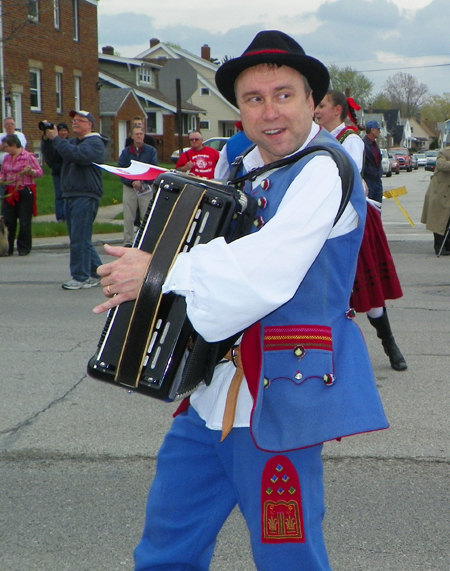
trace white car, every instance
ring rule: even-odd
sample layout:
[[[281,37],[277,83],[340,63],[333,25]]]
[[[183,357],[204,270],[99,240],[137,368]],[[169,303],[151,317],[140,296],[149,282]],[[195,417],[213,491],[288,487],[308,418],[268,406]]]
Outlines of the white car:
[[[391,163],[389,158],[388,151],[385,149],[380,149],[381,151],[382,157],[382,161],[383,173],[386,177],[390,177],[392,176]]]
[[[425,166],[427,162],[427,158],[425,154],[426,153],[418,153],[416,154],[417,162],[418,166]]]

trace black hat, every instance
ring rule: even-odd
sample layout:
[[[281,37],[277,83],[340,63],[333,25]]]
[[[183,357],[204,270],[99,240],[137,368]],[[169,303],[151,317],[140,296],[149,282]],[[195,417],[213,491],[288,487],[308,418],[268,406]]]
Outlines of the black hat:
[[[68,126],[65,122],[61,122],[57,124],[57,129],[58,131],[62,129],[69,130]]]
[[[260,64],[269,63],[288,66],[300,72],[307,80],[312,89],[315,106],[319,104],[327,92],[329,84],[329,74],[327,68],[319,61],[311,56],[307,56],[301,46],[291,37],[281,31],[262,31],[257,34],[249,46],[240,57],[227,61],[217,70],[215,79],[218,88],[222,95],[232,104],[236,106],[235,88],[235,82],[240,73],[246,69]]]

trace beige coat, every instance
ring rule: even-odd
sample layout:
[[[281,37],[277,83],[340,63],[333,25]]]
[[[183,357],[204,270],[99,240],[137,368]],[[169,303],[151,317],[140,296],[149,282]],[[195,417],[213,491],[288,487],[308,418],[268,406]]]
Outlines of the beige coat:
[[[446,231],[450,217],[450,145],[438,153],[435,169],[426,193],[422,214],[421,222],[425,224],[427,229],[438,234],[444,235]]]

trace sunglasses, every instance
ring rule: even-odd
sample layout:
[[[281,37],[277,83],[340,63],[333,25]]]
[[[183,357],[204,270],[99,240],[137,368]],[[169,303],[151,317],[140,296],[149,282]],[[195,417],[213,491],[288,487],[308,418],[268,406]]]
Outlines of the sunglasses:
[[[189,141],[198,141],[201,139],[199,138],[190,138]]]

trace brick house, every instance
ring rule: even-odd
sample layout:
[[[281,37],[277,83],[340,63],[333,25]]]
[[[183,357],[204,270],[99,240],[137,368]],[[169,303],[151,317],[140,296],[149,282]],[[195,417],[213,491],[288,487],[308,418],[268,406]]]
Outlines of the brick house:
[[[110,144],[107,149],[107,161],[116,161],[123,148],[123,144],[131,126],[131,120],[134,115],[140,115],[146,118],[147,132],[151,134],[155,142],[160,162],[170,162],[170,155],[178,147],[177,124],[177,97],[175,91],[176,78],[181,78],[181,113],[183,146],[188,146],[188,132],[200,123],[200,116],[205,114],[206,110],[187,101],[197,87],[197,73],[188,62],[181,60],[164,61],[164,65],[132,58],[128,58],[115,55],[113,46],[104,46],[99,56],[99,80],[101,85],[100,100],[101,132],[110,138]]]
[[[55,123],[71,121],[68,114],[71,109],[88,109],[98,121],[94,129],[98,129],[99,113],[97,15],[98,0],[1,0],[0,5],[0,78],[1,122],[7,116],[14,116],[18,130],[23,131],[28,141],[27,150],[39,153],[41,133],[38,129],[38,123],[45,119]]]

